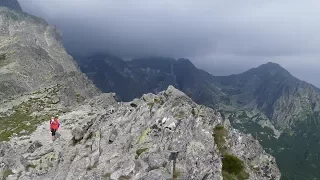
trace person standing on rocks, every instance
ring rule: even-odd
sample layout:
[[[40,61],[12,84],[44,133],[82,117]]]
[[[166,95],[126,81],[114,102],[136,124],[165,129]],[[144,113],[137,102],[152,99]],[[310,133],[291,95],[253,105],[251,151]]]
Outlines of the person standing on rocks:
[[[58,129],[60,124],[59,123],[57,119],[58,118],[52,117],[50,121],[50,128],[52,135],[52,141],[55,141],[56,137],[56,132]]]

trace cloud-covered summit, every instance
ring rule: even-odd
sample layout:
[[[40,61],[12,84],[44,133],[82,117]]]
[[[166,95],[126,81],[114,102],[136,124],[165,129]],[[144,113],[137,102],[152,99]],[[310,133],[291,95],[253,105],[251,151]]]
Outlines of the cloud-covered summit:
[[[215,74],[225,74],[236,73],[269,61],[279,63],[295,75],[316,85],[320,85],[316,78],[320,74],[316,68],[320,63],[319,59],[320,55],[320,25],[317,19],[320,15],[319,7],[320,2],[315,0],[304,1],[294,0],[273,1],[267,0],[256,1],[250,0],[237,1],[225,0],[210,1],[172,0],[157,1],[151,0],[123,1],[99,0],[19,0],[24,11],[44,18],[51,23],[55,24],[62,30],[66,47],[73,52],[107,51],[122,57],[135,57],[153,55],[158,55],[189,58],[200,67],[210,71]]]

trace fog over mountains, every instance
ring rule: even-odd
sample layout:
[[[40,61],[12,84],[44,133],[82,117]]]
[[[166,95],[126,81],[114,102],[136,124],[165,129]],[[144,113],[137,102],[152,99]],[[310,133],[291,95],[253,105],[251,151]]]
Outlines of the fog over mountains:
[[[68,51],[78,52],[93,51],[107,51],[123,58],[129,58],[156,55],[191,59],[193,63],[215,75],[228,75],[234,73],[239,73],[267,62],[274,62],[279,64],[296,76],[319,87],[320,83],[316,77],[320,75],[317,69],[319,65],[319,54],[320,26],[316,18],[320,16],[318,9],[320,2],[315,0],[305,1],[292,0],[276,1],[263,0],[259,2],[248,0],[238,2],[221,0],[196,2],[190,0],[160,1],[139,0],[133,2],[117,1],[85,0],[57,0],[53,1],[47,0],[20,0],[21,5],[26,12],[42,17],[59,27],[64,35],[64,43]]]

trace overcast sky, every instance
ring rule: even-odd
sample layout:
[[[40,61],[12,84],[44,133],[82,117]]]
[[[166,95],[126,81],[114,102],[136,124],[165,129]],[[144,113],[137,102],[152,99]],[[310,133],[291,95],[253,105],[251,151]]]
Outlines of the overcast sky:
[[[320,72],[318,68],[320,64],[320,9],[320,0],[240,0],[208,0],[204,1],[186,0],[65,0],[18,0],[25,12],[42,17],[51,23],[56,25],[62,30],[65,46],[70,51],[88,52],[93,51],[106,51],[124,58],[138,57],[152,55],[158,55],[189,58],[200,68],[204,69],[215,75],[225,75],[233,73],[238,73],[267,62],[277,62],[299,78],[320,87]]]

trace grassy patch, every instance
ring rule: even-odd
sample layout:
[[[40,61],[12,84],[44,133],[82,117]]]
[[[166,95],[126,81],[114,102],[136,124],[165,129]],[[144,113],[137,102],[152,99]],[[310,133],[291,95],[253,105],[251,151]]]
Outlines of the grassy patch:
[[[223,180],[239,180],[236,178],[238,177],[233,174],[230,174],[225,171],[222,171]]]
[[[228,174],[232,174],[236,176],[240,179],[240,178],[238,177],[243,176],[244,166],[243,162],[237,157],[233,155],[225,154],[223,160],[222,158],[223,167],[222,165],[222,170],[228,173]]]
[[[43,93],[41,91],[37,91],[32,93],[34,95],[39,95]]]
[[[180,111],[174,115],[174,118],[179,119],[183,119],[185,116],[184,112],[182,111]]]
[[[151,110],[153,108],[154,104],[154,102],[150,102],[146,104],[150,107]]]
[[[180,175],[181,177],[181,174],[180,169],[179,171],[176,167],[173,173],[173,179],[176,180]]]
[[[130,180],[131,178],[131,176],[123,176],[123,175],[119,177],[119,180]]]
[[[33,122],[38,122],[38,118],[33,118],[35,117],[30,116],[30,114],[22,111],[16,111],[15,113],[8,117],[1,117],[0,120],[1,122],[5,122],[0,128],[0,141],[5,141],[9,140],[9,137],[15,133],[17,134],[23,130],[26,130],[27,132],[34,131],[36,128],[33,124],[27,125],[24,121],[30,122],[35,123]]]
[[[105,173],[103,176],[103,177],[108,178],[111,176],[111,173]]]
[[[222,160],[222,171],[223,179],[228,179],[244,180],[249,178],[249,174],[245,172],[245,170],[243,162],[237,157],[229,154],[225,154],[223,159]]]
[[[76,93],[76,99],[77,103],[81,103],[86,99],[84,97],[79,94],[81,93]]]
[[[111,173],[105,173],[103,176],[102,180],[109,180],[111,176]]]
[[[140,155],[148,149],[149,148],[140,148],[142,149],[138,149],[136,152],[135,160],[136,159],[138,159]]]
[[[225,139],[227,135],[227,132],[223,126],[222,126],[219,125],[214,128],[214,134],[213,134],[215,142],[216,143],[219,150],[220,154],[223,154],[227,152],[227,149],[225,145],[226,141]]]
[[[222,162],[222,171],[223,179],[230,180],[244,180],[248,178],[249,177],[248,173],[245,172],[244,164],[242,160],[241,160],[237,157],[233,155],[228,154],[228,150],[226,144],[226,139],[225,139],[228,133],[226,129],[222,126],[221,125],[217,125],[214,129],[214,137],[215,143],[216,143],[220,153],[223,157]]]
[[[163,105],[164,103],[165,102],[161,99],[154,98],[154,103],[159,103],[157,104]]]
[[[147,129],[143,131],[141,135],[138,137],[137,142],[138,144],[142,142],[145,138],[150,130],[150,128],[147,128]]]
[[[6,55],[4,54],[0,54],[0,67],[3,66],[7,65],[6,64]]]
[[[6,60],[6,55],[4,54],[0,54],[0,61]]]
[[[26,168],[28,171],[31,167],[32,169],[36,168],[36,165],[32,164],[28,164],[26,167]]]
[[[5,180],[9,175],[13,174],[12,171],[13,170],[8,169],[3,171],[3,176]]]
[[[14,106],[12,110],[14,110],[12,114],[8,116],[4,116],[0,117],[0,122],[5,122],[0,127],[0,141],[8,141],[10,137],[14,134],[20,135],[18,134],[22,131],[26,131],[23,133],[27,135],[35,131],[39,123],[49,120],[49,119],[52,114],[51,112],[47,112],[42,115],[33,116],[32,113],[35,112],[41,112],[44,110],[46,103],[42,100],[38,98],[34,98],[32,99],[27,100],[29,101],[24,102],[17,106]],[[38,113],[41,114],[43,113]]]

